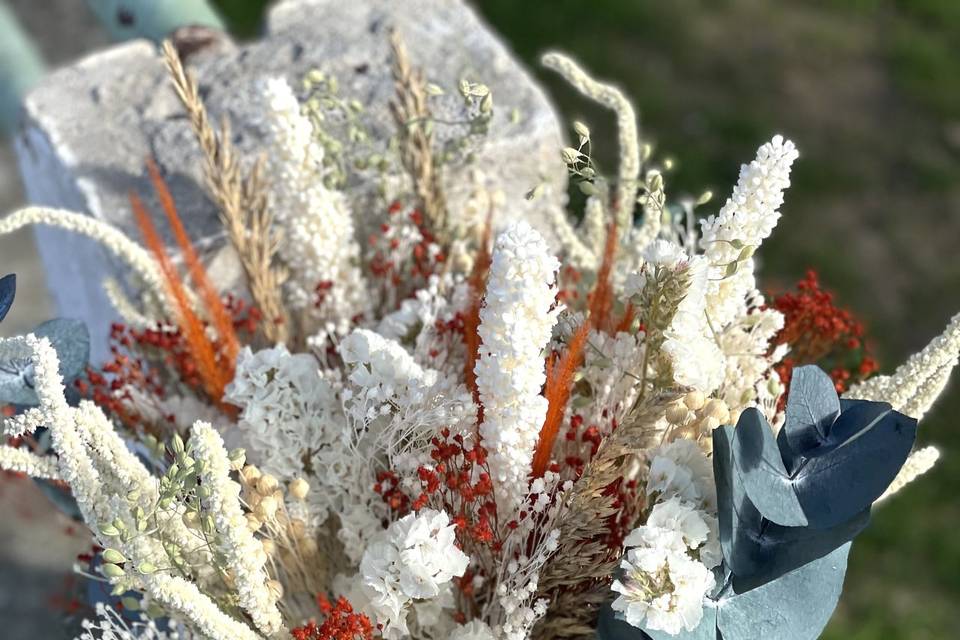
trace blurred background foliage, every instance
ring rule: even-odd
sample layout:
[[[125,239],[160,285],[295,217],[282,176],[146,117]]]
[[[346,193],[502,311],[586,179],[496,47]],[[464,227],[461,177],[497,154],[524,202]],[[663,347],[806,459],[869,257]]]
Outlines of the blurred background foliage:
[[[741,163],[751,159],[757,146],[777,131],[794,139],[801,151],[778,230],[762,249],[762,286],[773,293],[791,287],[809,266],[819,270],[824,285],[866,322],[883,370],[887,372],[941,331],[952,313],[960,310],[960,0],[659,0],[475,0],[475,6],[546,85],[566,119],[582,118],[592,127],[597,157],[609,168],[617,157],[612,120],[538,67],[539,54],[553,47],[571,53],[601,78],[617,81],[635,100],[647,139],[677,163],[666,184],[672,196],[713,190],[717,199],[703,210],[715,211],[730,192]],[[934,472],[876,512],[873,524],[854,546],[842,603],[825,636],[828,640],[945,640],[960,637],[960,503],[955,492],[960,485],[960,385],[953,381],[950,395],[922,422],[920,442],[940,444],[945,456]],[[261,23],[264,0],[215,0],[228,24],[241,37],[255,37]],[[498,105],[509,106],[509,96],[496,96]]]

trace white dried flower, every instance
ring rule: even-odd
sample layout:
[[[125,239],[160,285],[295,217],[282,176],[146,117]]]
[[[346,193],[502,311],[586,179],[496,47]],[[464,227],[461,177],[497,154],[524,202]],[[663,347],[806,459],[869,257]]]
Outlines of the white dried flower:
[[[427,509],[416,514],[410,514],[392,524],[381,539],[370,544],[363,556],[360,566],[362,589],[374,614],[376,623],[383,626],[383,633],[385,638],[399,638],[408,633],[406,617],[412,600],[435,598],[441,594],[441,588],[455,577],[463,576],[470,559],[455,545],[455,526],[451,524],[446,513]]]
[[[267,583],[268,578],[264,565],[267,557],[262,551],[262,546],[252,535],[239,500],[241,486],[230,478],[231,463],[222,439],[212,426],[202,422],[194,425],[190,444],[194,458],[203,463],[200,475],[201,486],[206,489],[206,496],[203,500],[206,514],[212,516],[217,535],[216,545],[234,579],[239,604],[250,616],[257,628],[267,635],[274,635],[283,629],[282,616]],[[272,497],[267,496],[261,501],[261,505]]]
[[[624,574],[622,579],[613,581],[611,590],[621,595],[612,604],[614,611],[621,612],[628,623],[635,627],[661,631],[672,635],[695,629],[702,619],[704,596],[714,587],[714,575],[702,563],[692,559],[685,553],[659,547],[639,547],[630,549],[621,563]]]
[[[887,499],[897,493],[909,484],[932,469],[941,456],[938,449],[932,446],[928,446],[911,453],[893,481],[877,502]]]
[[[264,80],[262,87],[268,133],[268,167],[272,180],[272,211],[285,239],[279,246],[280,255],[291,271],[289,304],[293,307],[304,310],[314,318],[316,329],[332,323],[335,333],[342,334],[348,330],[355,316],[365,314],[369,307],[366,284],[357,266],[360,250],[355,237],[353,216],[343,193],[326,188],[323,181],[323,149],[315,137],[312,123],[304,114],[289,84],[282,77]],[[316,307],[316,288],[322,284],[327,285],[322,304]]]

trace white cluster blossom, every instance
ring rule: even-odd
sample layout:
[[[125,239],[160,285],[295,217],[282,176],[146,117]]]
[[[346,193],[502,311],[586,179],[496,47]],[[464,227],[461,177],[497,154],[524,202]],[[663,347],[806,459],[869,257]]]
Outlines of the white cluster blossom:
[[[713,588],[715,580],[713,574],[700,562],[683,553],[659,546],[642,545],[629,549],[621,564],[623,578],[613,582],[611,589],[621,595],[612,603],[613,610],[623,614],[625,620],[634,627],[663,631],[672,635],[695,629],[702,619],[704,596]]]
[[[384,638],[401,638],[408,633],[407,615],[413,601],[439,597],[444,586],[454,578],[463,576],[470,559],[456,546],[455,529],[445,512],[426,509],[419,513],[407,515],[391,525],[381,539],[369,545],[360,564],[360,580],[376,623],[383,626]]]
[[[533,453],[546,413],[547,401],[541,394],[545,373],[543,350],[548,342],[559,311],[553,308],[556,294],[555,277],[559,264],[542,237],[527,223],[521,222],[513,225],[499,235],[495,243],[479,330],[482,345],[475,369],[481,401],[484,407],[484,420],[480,428],[484,443],[490,452],[490,465],[497,497],[498,509],[509,518],[513,517],[525,496]]]
[[[712,393],[723,381],[723,369],[724,357],[711,333],[706,312],[709,266],[706,258],[702,256],[689,257],[680,245],[664,240],[657,240],[650,244],[644,254],[646,263],[654,267],[665,267],[683,272],[688,287],[669,326],[664,331],[664,342],[661,348],[670,361],[674,379],[678,384],[696,389],[706,394]]]
[[[344,419],[335,388],[318,367],[317,361],[310,354],[291,354],[284,345],[253,352],[248,346],[241,351],[237,360],[235,377],[226,390],[225,400],[242,409],[239,419],[242,445],[261,470],[286,482],[308,475],[304,465],[305,454],[327,450],[341,442]],[[307,496],[313,522],[323,522],[327,517],[329,510],[336,507],[328,492],[314,491]]]
[[[459,626],[449,635],[449,640],[497,640],[497,639],[490,627],[482,621],[478,620],[474,620]]]
[[[292,307],[306,311],[316,318],[318,328],[329,333],[345,334],[353,317],[368,312],[368,301],[365,283],[358,267],[360,249],[355,237],[353,217],[344,194],[325,187],[323,180],[323,148],[315,137],[312,123],[301,111],[301,107],[289,84],[283,78],[270,78],[263,82],[262,89],[268,140],[268,167],[272,181],[271,203],[277,225],[282,229],[283,241],[279,247],[279,253],[291,271],[289,286],[289,302]],[[317,288],[320,284],[326,287],[321,305],[316,308]]]

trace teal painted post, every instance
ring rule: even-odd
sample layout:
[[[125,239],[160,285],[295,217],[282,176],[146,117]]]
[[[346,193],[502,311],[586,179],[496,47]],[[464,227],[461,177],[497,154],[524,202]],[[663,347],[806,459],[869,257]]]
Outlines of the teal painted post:
[[[87,4],[105,26],[113,38],[120,41],[136,38],[146,38],[159,43],[176,29],[185,26],[205,26],[225,30],[223,21],[207,0],[87,0]]]
[[[32,40],[23,29],[16,17],[6,4],[0,0],[0,135],[10,135],[18,123],[24,95],[45,73],[45,65],[39,51]]]

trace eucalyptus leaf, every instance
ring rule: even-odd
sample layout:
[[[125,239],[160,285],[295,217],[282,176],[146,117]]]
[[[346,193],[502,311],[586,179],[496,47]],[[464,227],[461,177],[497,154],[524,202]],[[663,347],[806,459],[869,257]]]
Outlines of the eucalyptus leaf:
[[[734,469],[751,500],[764,517],[778,524],[786,526],[806,526],[808,522],[794,485],[794,481],[785,466],[771,426],[763,415],[755,408],[749,408],[743,411],[735,429],[732,444]]]
[[[718,636],[724,640],[817,640],[836,608],[842,589],[851,543],[846,543],[831,553],[764,585],[742,593],[721,597],[717,602],[717,620]]]
[[[730,586],[715,600],[704,605],[702,618],[697,628],[674,635],[647,629],[641,630],[618,618],[608,604],[600,612],[597,629],[597,640],[758,640],[814,640],[819,637],[836,608],[842,589],[851,543],[846,543],[829,554],[784,575],[762,586],[741,592]]]
[[[0,322],[3,321],[12,305],[15,297],[16,289],[16,274],[9,274],[0,279]]]
[[[47,338],[57,353],[60,364],[59,370],[65,385],[69,385],[83,373],[88,363],[90,347],[90,339],[86,326],[81,321],[68,319],[54,319],[40,325],[32,332],[38,337]],[[0,403],[34,407],[38,402],[34,387],[34,373],[30,356],[19,347],[0,348]],[[67,396],[71,394],[71,388],[67,386]]]
[[[908,456],[916,437],[916,420],[894,411],[887,404],[862,401],[849,406],[829,429],[824,439],[811,450],[798,451],[792,448],[794,468],[788,471],[781,454],[782,442],[778,445],[771,428],[760,412],[752,408],[744,411],[737,425],[732,446],[734,467],[750,500],[765,518],[784,526],[802,526],[806,524],[819,529],[831,528],[851,519],[875,501],[891,483]]]
[[[854,538],[869,523],[869,507],[848,520],[828,529],[817,529],[810,527],[784,527],[765,519],[750,499],[734,469],[732,444],[734,437],[734,427],[726,426],[714,430],[714,449],[713,462],[717,488],[719,535],[726,565],[732,573],[734,582],[740,592],[762,585],[829,553]]]
[[[785,414],[786,421],[784,428],[788,442],[794,451],[802,451],[816,447],[826,438],[831,426],[840,414],[841,408],[834,384],[830,377],[817,366],[803,366],[793,369]]]

